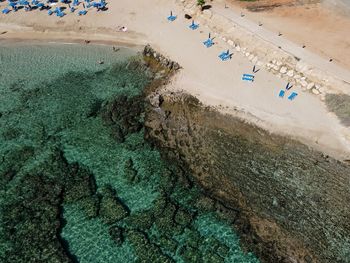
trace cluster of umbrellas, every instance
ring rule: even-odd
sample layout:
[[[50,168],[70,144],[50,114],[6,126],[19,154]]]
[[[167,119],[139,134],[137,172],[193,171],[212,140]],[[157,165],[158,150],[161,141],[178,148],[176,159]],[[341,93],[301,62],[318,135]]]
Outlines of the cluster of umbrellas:
[[[82,5],[84,9],[79,11],[77,14],[80,15],[87,15],[87,9],[92,7],[97,9],[97,11],[103,11],[107,10],[106,6],[107,4],[105,0],[101,0],[97,2],[89,0],[41,0],[43,1],[37,0],[31,0],[31,3],[27,0],[8,0],[8,7],[2,10],[2,14],[7,14],[12,11],[16,13],[19,9],[23,9],[26,11],[30,11],[34,9],[44,10],[48,10],[48,15],[56,14],[58,17],[62,17],[66,15],[64,11],[67,7],[57,7],[53,10],[51,10],[51,7],[59,2],[68,5],[68,9],[72,14],[77,10],[77,6]]]

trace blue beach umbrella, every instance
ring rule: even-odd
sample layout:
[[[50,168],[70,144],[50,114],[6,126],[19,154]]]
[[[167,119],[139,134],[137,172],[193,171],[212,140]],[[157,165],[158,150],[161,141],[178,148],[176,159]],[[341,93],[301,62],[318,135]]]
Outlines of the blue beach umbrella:
[[[11,2],[10,1],[9,6],[13,8],[17,6],[17,3],[15,2]]]
[[[20,0],[19,3],[21,5],[29,5],[29,2],[25,0]]]

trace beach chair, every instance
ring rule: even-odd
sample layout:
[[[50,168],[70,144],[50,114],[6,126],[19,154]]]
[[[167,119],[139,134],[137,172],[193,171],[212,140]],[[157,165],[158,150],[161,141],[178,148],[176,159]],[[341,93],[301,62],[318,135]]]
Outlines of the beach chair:
[[[79,0],[74,0],[73,2],[73,6],[78,6],[80,4]]]
[[[228,54],[226,55],[221,58],[222,61],[226,61],[232,58],[232,54]]]
[[[65,13],[63,12],[57,12],[56,15],[58,17],[64,17],[65,15]]]
[[[243,80],[253,82],[254,80],[254,75],[248,74],[243,74],[242,79]]]
[[[214,43],[212,39],[208,39],[202,43],[207,47],[208,48],[209,48],[214,45]]]
[[[223,61],[225,61],[232,58],[232,52],[230,55],[229,50],[222,52],[218,57]]]
[[[193,20],[190,26],[189,24],[189,28],[193,30],[194,30],[198,29],[199,25],[200,24],[195,24],[195,23]]]
[[[78,12],[78,14],[79,16],[84,15],[88,14],[87,13],[87,10],[82,10]]]
[[[2,10],[3,15],[4,14],[8,14],[11,10],[7,8],[6,8]]]
[[[20,0],[18,3],[20,4],[18,5],[27,6],[29,5],[29,2],[25,0]]]
[[[285,91],[284,90],[280,90],[279,95],[280,98],[283,98],[285,94]]]
[[[287,98],[291,101],[294,100],[298,94],[295,92],[294,92]]]
[[[229,50],[225,51],[222,51],[224,52],[220,53],[218,57],[221,58],[229,54]]]
[[[76,9],[74,9],[76,8],[72,6],[70,9],[70,12],[73,13],[74,13]]]
[[[36,3],[36,7],[42,9],[43,9],[45,5],[43,4],[45,3],[40,3],[40,1],[37,5]]]
[[[170,13],[170,16],[167,17],[167,20],[171,22],[175,21],[177,17],[178,16],[173,15],[172,10]]]
[[[51,16],[54,12],[55,11],[49,10],[48,11],[48,15]]]

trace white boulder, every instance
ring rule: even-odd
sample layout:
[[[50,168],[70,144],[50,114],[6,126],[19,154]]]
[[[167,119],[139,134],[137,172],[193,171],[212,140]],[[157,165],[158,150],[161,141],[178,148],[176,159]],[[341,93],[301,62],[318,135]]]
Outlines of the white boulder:
[[[281,66],[280,73],[283,74],[287,73],[287,68],[283,66],[282,68]]]

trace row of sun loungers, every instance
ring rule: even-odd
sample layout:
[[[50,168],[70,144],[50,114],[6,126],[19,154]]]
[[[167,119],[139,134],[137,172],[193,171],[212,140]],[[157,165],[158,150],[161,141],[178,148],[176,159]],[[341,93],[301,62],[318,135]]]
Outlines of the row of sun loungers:
[[[25,11],[29,11],[35,9],[43,10],[48,8],[48,15],[56,14],[57,17],[62,17],[66,15],[63,11],[63,8],[58,7],[54,10],[51,10],[51,6],[49,4],[58,2],[56,0],[48,0],[45,2],[41,2],[38,0],[33,0],[30,2],[26,0],[8,0],[8,6],[2,10],[2,14],[7,14],[11,12],[11,11],[16,12],[20,9],[24,9]],[[83,5],[84,9],[80,11],[76,14],[80,16],[82,15],[86,15],[88,11],[85,9],[92,7],[97,8],[98,11],[106,9],[106,4],[105,0],[100,0],[100,2],[93,2],[90,0],[82,0],[84,1],[77,0],[73,0],[73,3],[69,0],[60,0],[61,3],[68,5],[71,13],[73,13],[77,10],[76,6]],[[174,15],[171,19],[175,20],[176,18]]]
[[[256,76],[252,75],[258,72],[261,69],[256,69],[256,67],[254,64],[253,70],[253,74],[249,74],[244,73],[242,76],[242,81],[254,82],[255,77]],[[227,51],[226,51],[221,52],[218,57],[223,61],[224,61],[228,60],[232,58],[233,53],[230,53],[228,49]],[[211,38],[210,33],[208,39],[203,42],[204,46],[208,48],[212,47],[214,44],[214,38]],[[279,95],[280,98],[284,98],[286,92],[290,90],[293,86],[288,83],[286,86],[285,90],[280,90]],[[288,97],[288,100],[292,101],[296,98],[298,94],[296,92],[292,92]],[[169,16],[167,18],[168,21],[172,22],[176,20],[177,16],[173,15],[172,11]],[[189,26],[190,29],[195,30],[200,26],[193,21],[192,22]]]
[[[289,84],[291,83],[287,83],[287,86],[286,84],[285,90],[280,90],[279,95],[280,98],[284,98],[285,95],[287,91],[288,91],[294,86]],[[299,95],[295,92],[292,92],[288,97],[288,99],[292,101],[293,100]]]

